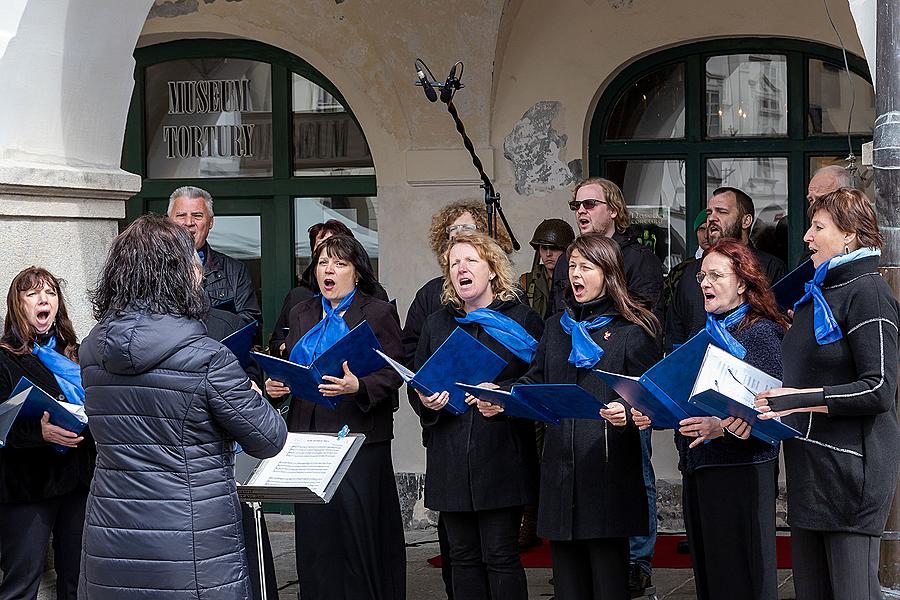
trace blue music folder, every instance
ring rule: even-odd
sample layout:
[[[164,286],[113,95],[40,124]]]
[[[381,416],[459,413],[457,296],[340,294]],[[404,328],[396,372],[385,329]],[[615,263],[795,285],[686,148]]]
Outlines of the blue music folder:
[[[702,410],[688,402],[692,392],[696,376],[699,371],[708,346],[715,343],[705,331],[701,331],[652,367],[640,377],[626,376],[593,368],[593,373],[606,383],[633,407],[651,418],[653,427],[659,429],[678,429],[681,420],[694,416],[707,416]]]
[[[265,354],[250,351],[250,355],[254,358],[269,378],[285,383],[291,390],[291,394],[302,399],[318,403],[334,409],[344,397],[324,397],[317,388],[323,381],[323,375],[339,377],[343,375],[343,362],[348,362],[348,368],[358,377],[364,377],[384,367],[384,362],[378,353],[382,348],[369,324],[364,320],[317,358],[309,365],[301,365]]]
[[[771,289],[780,308],[784,311],[793,310],[793,305],[805,294],[805,284],[813,279],[815,273],[815,269],[811,259],[808,259],[786,275],[773,285]]]
[[[82,406],[56,400],[25,377],[22,377],[12,392],[9,399],[0,404],[0,448],[5,446],[8,434],[14,422],[19,419],[41,420],[45,411],[49,414],[50,423],[77,434],[81,433],[87,424],[88,419]],[[69,448],[55,444],[53,448],[62,453],[67,452]]]
[[[762,420],[757,418],[760,412],[752,405],[757,394],[765,390],[781,386],[781,381],[733,356],[726,351],[714,346],[709,346],[707,350],[689,402],[708,414],[723,419],[732,416],[742,419],[752,426],[751,435],[776,446],[779,441],[800,436],[800,432],[774,419]]]
[[[513,386],[509,392],[497,389],[493,390],[466,385],[458,384],[471,395],[483,400],[503,407],[506,415],[516,417],[542,421],[549,424],[558,425],[562,419],[574,418],[583,419],[602,419],[598,411],[607,406],[577,384],[518,384]]]
[[[251,348],[255,337],[258,324],[257,321],[253,321],[221,340],[221,343],[229,349],[235,356],[238,360],[242,368],[246,369],[251,360],[250,355]]]
[[[472,385],[492,381],[506,368],[507,362],[461,328],[457,327],[429,358],[416,373],[382,353],[381,357],[402,377],[405,383],[427,396],[444,391],[450,394],[445,410],[455,415],[462,415],[469,407],[465,402],[465,392],[456,382]]]

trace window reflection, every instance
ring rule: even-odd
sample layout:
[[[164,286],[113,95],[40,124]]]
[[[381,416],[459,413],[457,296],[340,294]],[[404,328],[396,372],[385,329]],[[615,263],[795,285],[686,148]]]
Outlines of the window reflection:
[[[844,67],[811,58],[809,62],[809,93],[808,124],[810,135],[846,134],[849,128],[851,134],[872,134],[875,116],[875,101],[873,87],[864,79],[855,73],[851,73],[849,82]]]
[[[787,66],[786,57],[781,55],[749,54],[713,56],[706,61],[706,137],[783,136],[787,134]]]
[[[663,67],[638,80],[628,87],[619,99],[613,109],[606,134],[607,139],[668,139],[684,137],[684,63],[676,64]]]
[[[607,162],[608,177],[622,189],[628,208],[634,231],[641,243],[651,248],[659,257],[667,271],[683,260],[686,252],[685,227],[686,200],[684,181],[684,160],[658,160],[654,161],[632,160],[617,160]]]

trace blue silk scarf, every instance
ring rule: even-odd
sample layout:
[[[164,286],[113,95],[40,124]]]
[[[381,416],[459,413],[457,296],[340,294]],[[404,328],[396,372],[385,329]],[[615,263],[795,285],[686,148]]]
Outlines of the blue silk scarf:
[[[564,331],[572,337],[572,348],[567,361],[578,367],[583,368],[592,368],[600,359],[604,353],[602,349],[591,337],[589,332],[604,327],[612,321],[614,317],[610,316],[600,316],[588,321],[576,321],[564,310],[560,322]]]
[[[813,300],[814,316],[814,331],[817,343],[821,345],[826,345],[842,339],[843,335],[822,292],[822,285],[827,275],[829,269],[864,258],[881,255],[881,251],[876,248],[861,248],[853,252],[833,257],[817,267],[813,279],[804,285],[805,293],[794,305],[794,311],[808,301]]]
[[[341,301],[337,307],[332,308],[330,303],[323,295],[321,298],[322,306],[325,317],[320,321],[298,340],[292,349],[289,358],[291,362],[302,365],[309,365],[339,340],[349,333],[349,328],[341,315],[351,304],[356,292],[356,287],[354,290]]]
[[[461,324],[470,323],[477,323],[491,336],[524,362],[530,364],[539,342],[533,337],[517,322],[511,318],[496,311],[486,308],[480,308],[470,312],[464,317],[456,317],[456,321]]]
[[[735,357],[742,359],[746,356],[746,350],[731,334],[728,329],[740,322],[749,311],[750,307],[746,303],[741,305],[735,310],[724,318],[719,319],[712,313],[707,313],[707,318],[705,328],[706,332],[722,347]]]
[[[58,352],[55,351],[56,343],[56,337],[52,336],[46,345],[35,343],[32,352],[53,375],[67,401],[72,404],[79,405],[84,405],[85,392],[82,386],[79,365]]]

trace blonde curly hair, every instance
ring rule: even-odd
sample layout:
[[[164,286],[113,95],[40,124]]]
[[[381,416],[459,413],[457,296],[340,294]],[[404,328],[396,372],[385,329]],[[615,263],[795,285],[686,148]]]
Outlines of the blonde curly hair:
[[[439,260],[443,262],[449,243],[449,237],[446,230],[454,221],[467,212],[473,216],[478,232],[487,233],[487,213],[483,204],[473,201],[459,201],[447,205],[433,215],[429,235],[429,241],[432,251]],[[498,220],[498,226],[494,236],[501,249],[508,255],[513,252],[512,243],[506,230]]]
[[[518,298],[516,277],[508,257],[503,248],[493,239],[483,233],[473,232],[456,235],[451,242],[450,240],[441,260],[443,271],[443,281],[441,297],[441,302],[458,308],[462,307],[464,303],[453,286],[450,274],[449,254],[453,247],[460,244],[467,244],[473,247],[481,258],[486,261],[490,269],[496,275],[490,283],[494,298],[504,301],[514,300]]]

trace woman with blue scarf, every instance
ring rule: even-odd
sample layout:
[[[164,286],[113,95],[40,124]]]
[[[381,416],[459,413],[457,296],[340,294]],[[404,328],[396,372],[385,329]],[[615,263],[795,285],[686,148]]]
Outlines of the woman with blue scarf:
[[[769,415],[780,416],[804,436],[784,443],[787,487],[788,521],[791,526],[794,584],[797,600],[855,599],[871,600],[883,598],[878,578],[880,542],[897,482],[900,430],[897,419],[898,333],[900,306],[878,271],[880,250],[884,242],[868,197],[855,189],[843,188],[813,200],[808,211],[812,223],[805,236],[816,272],[794,309],[794,322],[784,338],[784,388],[766,391],[757,398],[757,405]]]
[[[604,383],[590,372],[592,367],[638,377],[659,358],[659,326],[655,317],[628,294],[619,244],[597,232],[577,237],[565,253],[569,281],[565,311],[549,318],[528,372],[518,382],[523,383],[577,383],[609,407],[599,412],[604,419],[564,419],[559,426],[547,426],[541,468],[537,532],[551,542],[555,596],[558,600],[599,600],[629,598],[629,536],[647,534],[649,521],[639,432],[629,417],[625,403]]]
[[[81,545],[86,501],[93,472],[96,453],[93,440],[88,430],[76,434],[52,425],[45,418],[39,421],[18,419],[9,431],[5,447],[0,448],[0,598],[36,598],[43,571],[44,560],[52,533],[58,597],[75,600],[80,569]],[[77,359],[78,345],[57,278],[44,268],[30,267],[20,272],[12,281],[7,298],[7,310],[0,348],[0,402],[7,400],[20,379],[24,377],[61,402],[84,405],[84,396]]]
[[[536,499],[536,454],[533,422],[501,416],[497,407],[466,397],[471,408],[457,417],[444,409],[449,394],[445,390],[428,397],[419,395],[418,413],[428,441],[425,492],[425,506],[441,512],[449,543],[454,598],[470,600],[527,600],[527,584],[518,549],[518,534],[524,506]],[[441,308],[425,319],[414,362],[417,370],[459,326],[507,362],[494,384],[512,383],[527,370],[543,328],[543,320],[529,307],[521,302],[515,289],[515,276],[506,254],[493,239],[475,232],[455,235],[445,254]]]
[[[778,447],[749,436],[751,425],[735,419],[721,420],[715,417],[693,417],[682,420],[675,438],[683,484],[683,513],[695,577],[697,599],[774,600],[778,597],[775,549]],[[787,322],[779,311],[763,270],[751,249],[737,240],[723,239],[705,250],[697,277],[707,315],[706,332],[719,346],[738,358],[776,378],[781,379],[781,342]],[[649,427],[650,419],[633,410],[635,421],[640,427]]]
[[[328,600],[363,598],[378,600],[401,600],[406,597],[405,542],[391,455],[394,411],[398,405],[399,375],[387,366],[363,378],[351,373],[345,361],[343,377],[326,376],[319,389],[325,397],[343,397],[334,410],[301,397],[293,396],[287,419],[289,431],[337,433],[347,424],[351,433],[364,433],[366,439],[329,504],[321,505],[295,504],[295,520],[297,567],[301,597]],[[290,312],[286,346],[294,363],[309,364],[365,319],[371,327],[386,354],[401,362],[403,358],[399,318],[393,304],[374,298],[378,284],[362,245],[352,237],[338,234],[318,244],[313,253],[317,295],[296,305]],[[281,382],[266,380],[266,392],[275,399],[290,392]]]

